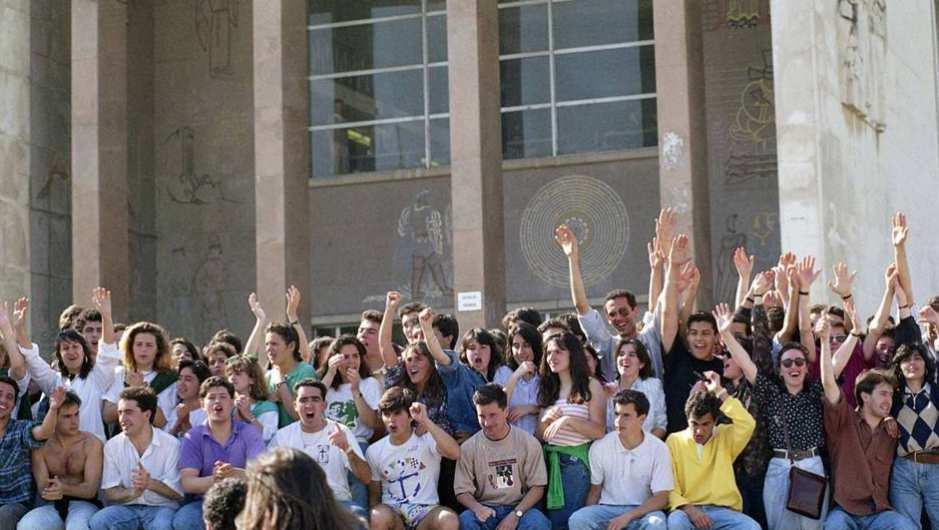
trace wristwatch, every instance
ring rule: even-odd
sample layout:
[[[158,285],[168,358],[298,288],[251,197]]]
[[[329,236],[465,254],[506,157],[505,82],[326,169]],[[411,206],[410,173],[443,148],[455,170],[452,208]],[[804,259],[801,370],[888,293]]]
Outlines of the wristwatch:
[[[517,508],[514,513],[515,516],[520,519],[523,517],[524,513],[522,510],[518,510]]]

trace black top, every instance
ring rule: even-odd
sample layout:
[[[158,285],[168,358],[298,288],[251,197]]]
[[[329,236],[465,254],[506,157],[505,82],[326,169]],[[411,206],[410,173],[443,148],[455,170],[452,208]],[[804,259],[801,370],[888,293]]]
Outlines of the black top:
[[[757,375],[753,391],[753,398],[761,412],[761,416],[765,421],[764,426],[768,432],[769,443],[773,449],[786,449],[785,428],[789,430],[791,451],[807,450],[824,445],[823,406],[824,391],[821,382],[817,380],[812,381],[806,380],[801,391],[794,395],[789,393],[779,376],[767,376],[761,373]]]
[[[670,433],[684,430],[688,424],[684,409],[692,387],[699,379],[699,374],[703,375],[706,371],[713,371],[719,374],[723,373],[723,361],[715,356],[707,361],[697,359],[691,354],[683,340],[677,339],[664,360],[665,368],[665,390],[667,418],[667,431]]]

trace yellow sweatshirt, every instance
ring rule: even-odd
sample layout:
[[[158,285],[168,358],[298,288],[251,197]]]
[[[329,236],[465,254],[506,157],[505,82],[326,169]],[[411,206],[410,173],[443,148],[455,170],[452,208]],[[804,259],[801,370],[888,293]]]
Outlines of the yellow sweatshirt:
[[[711,439],[703,446],[700,457],[698,447],[694,440],[691,426],[682,431],[671,434],[666,442],[671,454],[674,477],[674,487],[669,496],[670,509],[674,510],[686,504],[726,506],[738,511],[742,511],[742,499],[735,481],[733,463],[748,443],[755,427],[755,420],[737,399],[729,397],[721,405],[721,411],[734,421],[731,425],[723,424],[716,427]]]

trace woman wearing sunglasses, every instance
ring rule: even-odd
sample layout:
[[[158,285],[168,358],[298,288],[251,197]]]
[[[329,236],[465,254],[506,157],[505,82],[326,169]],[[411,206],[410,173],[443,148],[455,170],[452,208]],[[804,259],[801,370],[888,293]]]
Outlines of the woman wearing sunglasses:
[[[756,365],[731,331],[733,314],[725,304],[720,304],[714,312],[722,339],[729,353],[753,388],[753,399],[761,412],[758,418],[758,428],[766,431],[773,455],[769,463],[764,482],[764,504],[769,530],[822,529],[824,517],[817,521],[786,510],[787,493],[789,488],[789,468],[793,465],[824,477],[825,471],[820,455],[824,440],[823,413],[822,399],[824,391],[819,380],[807,381],[809,369],[806,349],[799,343],[784,343],[776,365],[776,375],[769,376],[759,372]]]

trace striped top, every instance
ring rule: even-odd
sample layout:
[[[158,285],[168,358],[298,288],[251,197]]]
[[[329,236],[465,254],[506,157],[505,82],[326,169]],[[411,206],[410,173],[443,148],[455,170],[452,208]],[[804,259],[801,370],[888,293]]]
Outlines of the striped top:
[[[553,438],[544,440],[548,443],[559,446],[577,446],[587,443],[591,440],[567,426],[564,426]],[[567,399],[559,399],[553,405],[560,408],[563,416],[569,416],[584,420],[589,422],[589,403],[577,404],[568,402]]]

